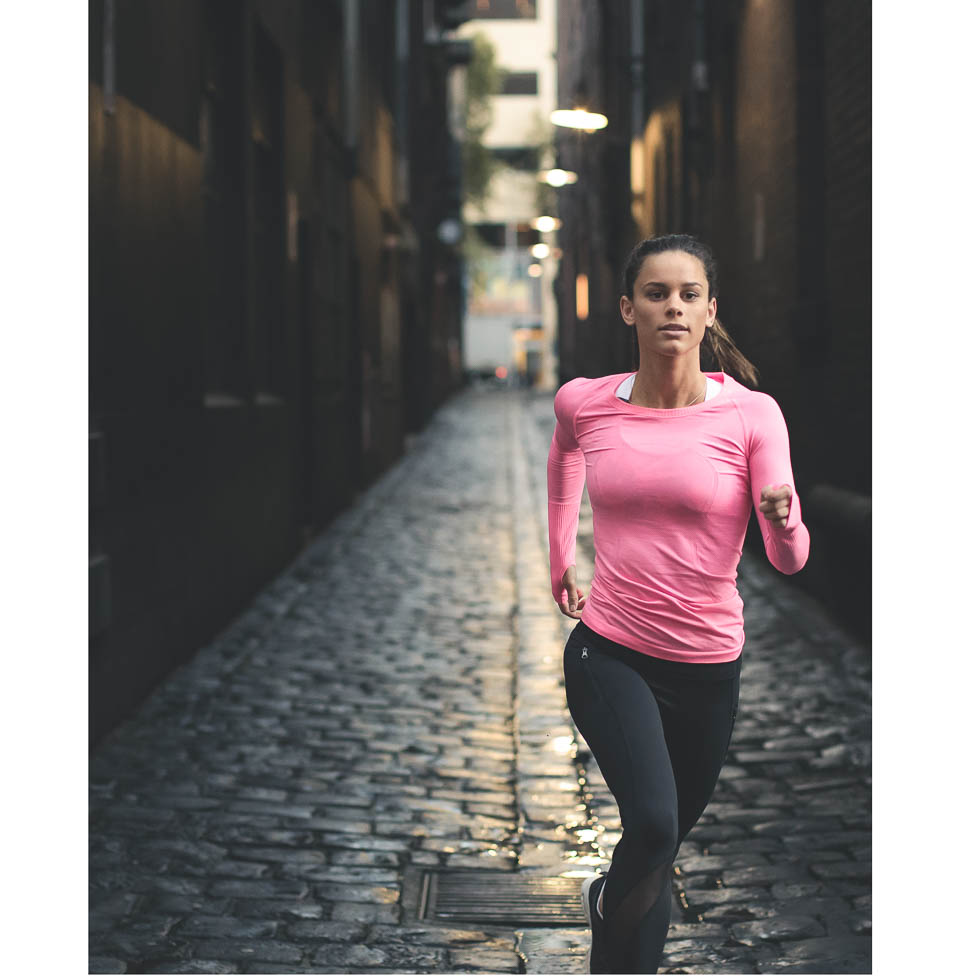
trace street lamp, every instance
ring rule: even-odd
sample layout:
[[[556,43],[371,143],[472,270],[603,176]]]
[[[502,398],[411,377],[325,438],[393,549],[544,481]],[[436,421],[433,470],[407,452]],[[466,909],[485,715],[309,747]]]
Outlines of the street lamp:
[[[584,195],[582,191],[577,194],[576,207],[576,255],[574,259],[574,291],[576,320],[583,323],[589,319],[589,276],[587,271],[589,264],[587,245],[588,237],[584,212]],[[582,171],[584,162],[584,133],[593,133],[608,126],[608,118],[603,114],[589,111],[581,105],[571,110],[559,109],[551,113],[550,120],[554,125],[576,130],[576,138],[578,157],[578,170]],[[578,101],[585,101],[582,95],[578,95]]]
[[[554,168],[549,170],[540,171],[537,178],[539,182],[546,183],[556,188],[577,182],[578,178],[578,174],[574,172],[558,168]]]
[[[594,113],[578,107],[572,110],[556,110],[551,113],[550,120],[553,124],[589,132],[593,132],[606,127],[608,123],[607,117],[600,113]]]
[[[560,220],[551,216],[540,216],[531,221],[531,227],[541,232],[549,232],[557,229],[563,224]]]

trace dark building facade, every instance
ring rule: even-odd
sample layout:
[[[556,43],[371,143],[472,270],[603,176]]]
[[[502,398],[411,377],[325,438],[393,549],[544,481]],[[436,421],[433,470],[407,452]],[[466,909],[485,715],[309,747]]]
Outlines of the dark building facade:
[[[559,193],[561,268],[557,288],[560,311],[558,354],[561,383],[577,375],[594,376],[636,368],[635,340],[618,315],[619,283],[623,261],[635,241],[656,234],[687,231],[708,241],[719,260],[719,316],[760,374],[760,387],[779,401],[789,426],[796,481],[812,536],[811,559],[795,581],[820,596],[861,635],[869,636],[871,605],[871,8],[868,0],[794,0],[782,3],[742,0],[572,0],[558,8],[558,90],[561,109],[581,105],[609,116],[609,127],[592,134],[556,133],[560,165],[581,173],[581,181]],[[587,276],[590,312],[577,317],[577,276]],[[752,523],[747,545],[759,546],[759,533]]]
[[[457,12],[439,0],[94,0],[89,7],[90,677],[90,730],[93,743],[126,716],[161,678],[213,636],[328,521],[404,451],[404,442],[461,383],[461,259],[457,246],[439,240],[436,227],[459,210],[456,145],[448,122],[446,74],[465,52],[446,38]]]

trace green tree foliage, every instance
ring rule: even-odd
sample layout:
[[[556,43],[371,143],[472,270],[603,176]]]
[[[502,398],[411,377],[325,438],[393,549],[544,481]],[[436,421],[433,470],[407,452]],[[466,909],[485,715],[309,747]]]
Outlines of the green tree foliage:
[[[492,120],[492,106],[491,97],[501,91],[501,72],[496,65],[496,50],[491,41],[480,32],[472,37],[473,56],[467,67],[466,78],[466,115],[465,124],[466,134],[462,149],[464,199],[482,210],[488,192],[490,180],[498,165],[490,151],[481,141]]]
[[[462,251],[468,271],[469,279],[468,301],[472,301],[485,293],[490,285],[490,262],[497,252],[483,241],[473,225],[467,224],[465,230]]]
[[[538,152],[540,169],[551,168],[554,164],[555,150],[553,141],[555,137],[555,127],[536,113],[526,137],[527,144],[536,147]],[[546,183],[538,182],[535,191],[536,208],[538,215],[557,215],[557,190],[553,187]]]

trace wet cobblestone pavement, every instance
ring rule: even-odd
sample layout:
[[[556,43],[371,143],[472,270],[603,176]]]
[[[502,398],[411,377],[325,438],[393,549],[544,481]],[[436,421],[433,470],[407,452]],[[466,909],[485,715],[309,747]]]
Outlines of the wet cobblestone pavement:
[[[430,869],[556,876],[588,874],[606,865],[618,837],[617,808],[566,709],[560,653],[573,621],[559,614],[550,595],[546,551],[546,456],[553,427],[552,394],[468,390],[446,404],[401,460],[330,525],[220,636],[160,686],[134,717],[105,739],[90,758],[90,969],[92,973],[584,973],[589,937],[586,925],[551,928],[447,924],[419,917],[413,879]],[[717,792],[677,860],[674,915],[661,973],[869,973],[871,969],[870,657],[776,570],[746,553],[739,569],[747,629],[739,718]],[[592,578],[589,507],[585,496],[577,565],[582,583]]]

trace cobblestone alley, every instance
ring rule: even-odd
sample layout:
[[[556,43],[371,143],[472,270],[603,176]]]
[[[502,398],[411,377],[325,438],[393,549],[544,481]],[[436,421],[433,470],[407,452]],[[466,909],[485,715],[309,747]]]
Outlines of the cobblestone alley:
[[[550,594],[546,545],[546,458],[554,423],[552,394],[469,389],[446,404],[398,463],[331,524],[245,612],[155,692],[134,718],[109,735],[90,757],[90,966],[93,973],[585,973],[589,931],[578,914],[579,886],[561,880],[605,866],[618,837],[617,808],[566,710],[560,654],[573,621],[560,614]],[[739,568],[747,631],[739,718],[717,792],[677,860],[673,921],[662,973],[869,973],[871,968],[870,659],[818,606],[766,563],[746,554]],[[589,505],[584,495],[578,575],[587,595],[592,574]],[[557,894],[555,914],[538,919],[508,901],[525,890],[531,913]]]

